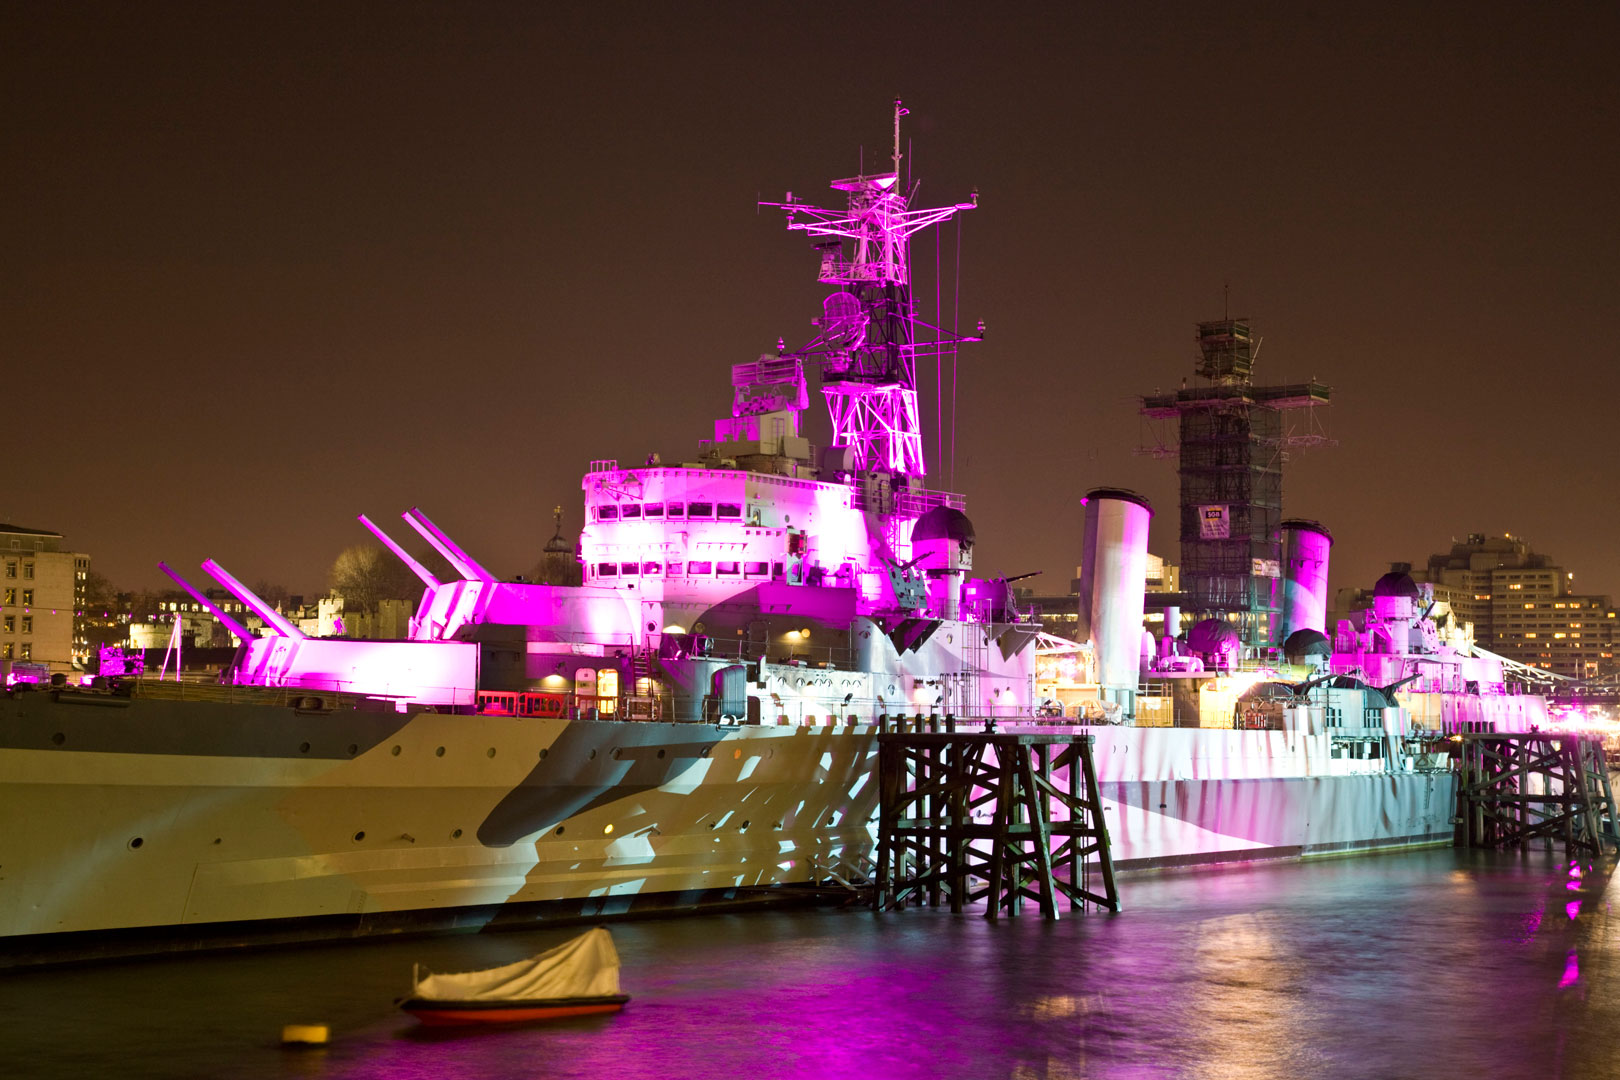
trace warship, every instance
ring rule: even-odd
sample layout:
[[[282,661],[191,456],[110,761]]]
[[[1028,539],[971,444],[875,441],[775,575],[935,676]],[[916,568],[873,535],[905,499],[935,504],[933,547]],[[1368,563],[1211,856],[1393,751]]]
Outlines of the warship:
[[[264,622],[260,637],[173,569],[168,572],[242,642],[217,686],[145,680],[84,687],[11,685],[0,699],[0,961],[502,925],[747,903],[818,883],[857,881],[869,871],[874,834],[876,734],[904,717],[959,724],[1069,724],[1093,734],[1115,864],[1127,868],[1450,841],[1453,782],[1434,741],[1461,722],[1523,728],[1546,717],[1538,699],[1510,694],[1501,670],[1437,638],[1412,582],[1381,587],[1376,612],[1307,644],[1295,681],[1234,660],[1218,632],[1142,661],[1142,572],[1150,507],[1132,493],[1100,488],[1086,500],[1085,642],[1053,642],[1004,579],[974,577],[976,535],[961,496],[928,486],[916,367],[976,340],[923,321],[911,294],[910,238],[976,206],[976,201],[922,209],[902,179],[899,102],[889,170],[832,182],[841,204],[828,210],[790,196],[773,205],[812,242],[824,298],[810,341],[732,367],[732,406],[688,462],[593,460],[584,475],[578,586],[501,579],[418,509],[402,517],[454,570],[444,581],[365,515],[359,521],[421,578],[423,593],[405,641],[309,637],[212,559],[201,568]],[[1109,724],[1036,714],[1047,688],[1037,659],[1069,648],[1085,654]],[[1174,680],[1184,709],[1156,721],[1146,688]],[[813,375],[832,431],[825,447],[806,435]]]

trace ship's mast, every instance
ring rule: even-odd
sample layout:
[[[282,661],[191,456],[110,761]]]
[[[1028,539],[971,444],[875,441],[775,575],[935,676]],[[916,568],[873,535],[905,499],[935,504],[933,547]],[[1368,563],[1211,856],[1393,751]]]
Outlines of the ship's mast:
[[[931,332],[930,348],[974,340],[919,323],[912,300],[908,243],[913,234],[977,205],[977,200],[938,208],[912,209],[900,183],[900,119],[909,112],[898,98],[894,101],[892,172],[833,181],[830,187],[849,196],[846,210],[826,210],[795,200],[790,192],[783,203],[766,203],[787,210],[788,228],[809,234],[821,255],[819,281],[837,289],[825,299],[819,335],[793,356],[821,361],[824,393],[832,423],[832,445],[849,448],[855,468],[921,478],[926,472],[917,401],[916,361],[919,325]]]

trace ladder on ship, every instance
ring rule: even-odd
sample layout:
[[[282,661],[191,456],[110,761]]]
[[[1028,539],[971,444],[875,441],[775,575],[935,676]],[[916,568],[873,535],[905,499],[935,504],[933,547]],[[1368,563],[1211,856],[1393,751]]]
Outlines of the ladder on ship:
[[[1540,731],[1527,733],[1466,733],[1452,737],[1461,741],[1456,762],[1459,771],[1456,840],[1457,846],[1496,848],[1523,845],[1534,839],[1561,840],[1569,851],[1602,857],[1609,846],[1620,853],[1620,824],[1600,738]]]
[[[880,804],[874,910],[895,910],[911,904],[948,905],[957,914],[969,903],[985,900],[987,918],[1019,914],[1026,900],[1036,903],[1045,918],[1058,919],[1058,898],[1067,898],[1071,910],[1091,904],[1117,913],[1120,903],[1092,755],[1094,736],[1070,732],[965,733],[913,731],[878,735]]]

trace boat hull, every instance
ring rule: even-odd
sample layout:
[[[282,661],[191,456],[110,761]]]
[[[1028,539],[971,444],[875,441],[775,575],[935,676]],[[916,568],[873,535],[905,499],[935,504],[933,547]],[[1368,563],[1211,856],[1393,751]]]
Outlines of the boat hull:
[[[627,994],[592,998],[551,999],[525,1002],[443,1001],[414,998],[402,1001],[400,1007],[424,1025],[432,1027],[458,1027],[521,1024],[621,1011],[630,999]]]
[[[727,726],[340,710],[312,715],[289,707],[139,699],[90,704],[67,693],[33,692],[0,697],[0,966],[49,956],[56,942],[70,955],[103,955],[213,945],[597,919],[805,896],[813,890],[780,888],[866,876],[873,846],[875,732],[871,725]],[[1219,862],[1447,842],[1453,794],[1449,773],[1379,772],[1375,763],[1337,761],[1324,738],[1280,732],[1101,728],[1095,734],[1098,775],[1116,864],[1124,868]]]

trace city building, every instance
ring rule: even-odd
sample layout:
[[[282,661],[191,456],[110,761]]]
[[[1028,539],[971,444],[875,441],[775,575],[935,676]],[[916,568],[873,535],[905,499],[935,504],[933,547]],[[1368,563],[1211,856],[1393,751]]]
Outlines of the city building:
[[[1414,572],[1414,579],[1434,584],[1436,600],[1446,600],[1460,620],[1474,624],[1474,638],[1482,647],[1522,663],[1582,680],[1616,672],[1615,655],[1617,616],[1609,596],[1575,593],[1574,573],[1533,549],[1521,537],[1472,534],[1446,552],[1430,556],[1426,566]]]
[[[0,661],[29,662],[45,665],[53,671],[67,672],[85,665],[89,649],[79,623],[90,564],[89,555],[63,550],[63,534],[0,523]]]

